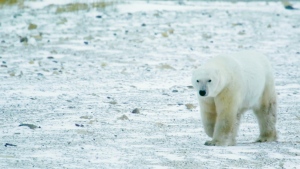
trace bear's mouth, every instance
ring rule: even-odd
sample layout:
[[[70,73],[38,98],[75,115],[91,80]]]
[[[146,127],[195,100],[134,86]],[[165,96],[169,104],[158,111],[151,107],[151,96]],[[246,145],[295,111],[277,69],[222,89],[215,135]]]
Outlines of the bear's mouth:
[[[206,96],[207,93],[206,90],[200,90],[199,93],[200,96]]]

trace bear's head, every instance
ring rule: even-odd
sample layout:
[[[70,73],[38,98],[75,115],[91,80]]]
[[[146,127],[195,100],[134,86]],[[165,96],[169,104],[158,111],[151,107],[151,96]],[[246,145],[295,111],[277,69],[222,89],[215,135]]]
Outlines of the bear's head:
[[[216,97],[221,91],[223,87],[221,81],[221,76],[219,72],[219,70],[210,68],[198,68],[193,72],[192,79],[192,83],[194,88],[197,92],[199,97]]]

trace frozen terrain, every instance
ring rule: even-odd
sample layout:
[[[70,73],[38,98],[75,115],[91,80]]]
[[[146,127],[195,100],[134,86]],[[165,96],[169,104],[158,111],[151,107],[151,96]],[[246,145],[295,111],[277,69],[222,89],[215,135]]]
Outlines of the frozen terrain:
[[[219,2],[186,2],[182,4],[171,2],[150,2],[131,1],[115,5],[104,10],[95,9],[56,13],[57,6],[41,2],[28,1],[23,8],[15,7],[5,7],[0,10],[0,96],[0,143],[0,169],[58,168],[182,168],[186,169],[201,168],[268,168],[283,169],[300,168],[300,10],[285,10],[279,2],[241,2],[237,3]],[[190,87],[191,72],[210,58],[217,54],[252,49],[265,53],[273,64],[275,70],[276,86],[279,102],[277,127],[279,132],[279,142],[265,143],[253,143],[259,134],[257,122],[251,111],[244,115],[235,147],[204,147],[204,141],[211,139],[204,133],[195,92]],[[294,7],[300,7],[300,2],[294,2]],[[131,112],[136,108],[140,110],[136,113]]]

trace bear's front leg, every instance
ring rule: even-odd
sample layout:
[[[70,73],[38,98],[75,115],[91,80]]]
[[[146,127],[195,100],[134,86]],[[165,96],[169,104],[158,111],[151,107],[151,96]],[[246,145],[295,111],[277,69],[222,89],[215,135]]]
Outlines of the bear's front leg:
[[[212,101],[210,102],[200,102],[201,114],[201,118],[203,123],[204,129],[206,133],[209,137],[213,137],[214,130],[216,121],[216,116],[217,116],[214,102]]]
[[[237,110],[229,105],[224,106],[224,108],[221,104],[222,107],[217,111],[217,115],[216,122],[213,135],[213,139],[211,141],[207,141],[206,140],[205,145],[210,146],[232,146],[236,144],[236,136],[238,125],[239,118],[237,118]]]

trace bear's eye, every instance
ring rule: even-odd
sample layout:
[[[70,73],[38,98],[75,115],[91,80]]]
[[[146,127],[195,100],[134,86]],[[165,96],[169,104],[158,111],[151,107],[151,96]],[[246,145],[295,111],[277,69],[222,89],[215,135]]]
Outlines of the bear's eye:
[[[212,80],[208,80],[209,84],[211,81]]]
[[[199,80],[196,80],[197,83],[199,83]]]

